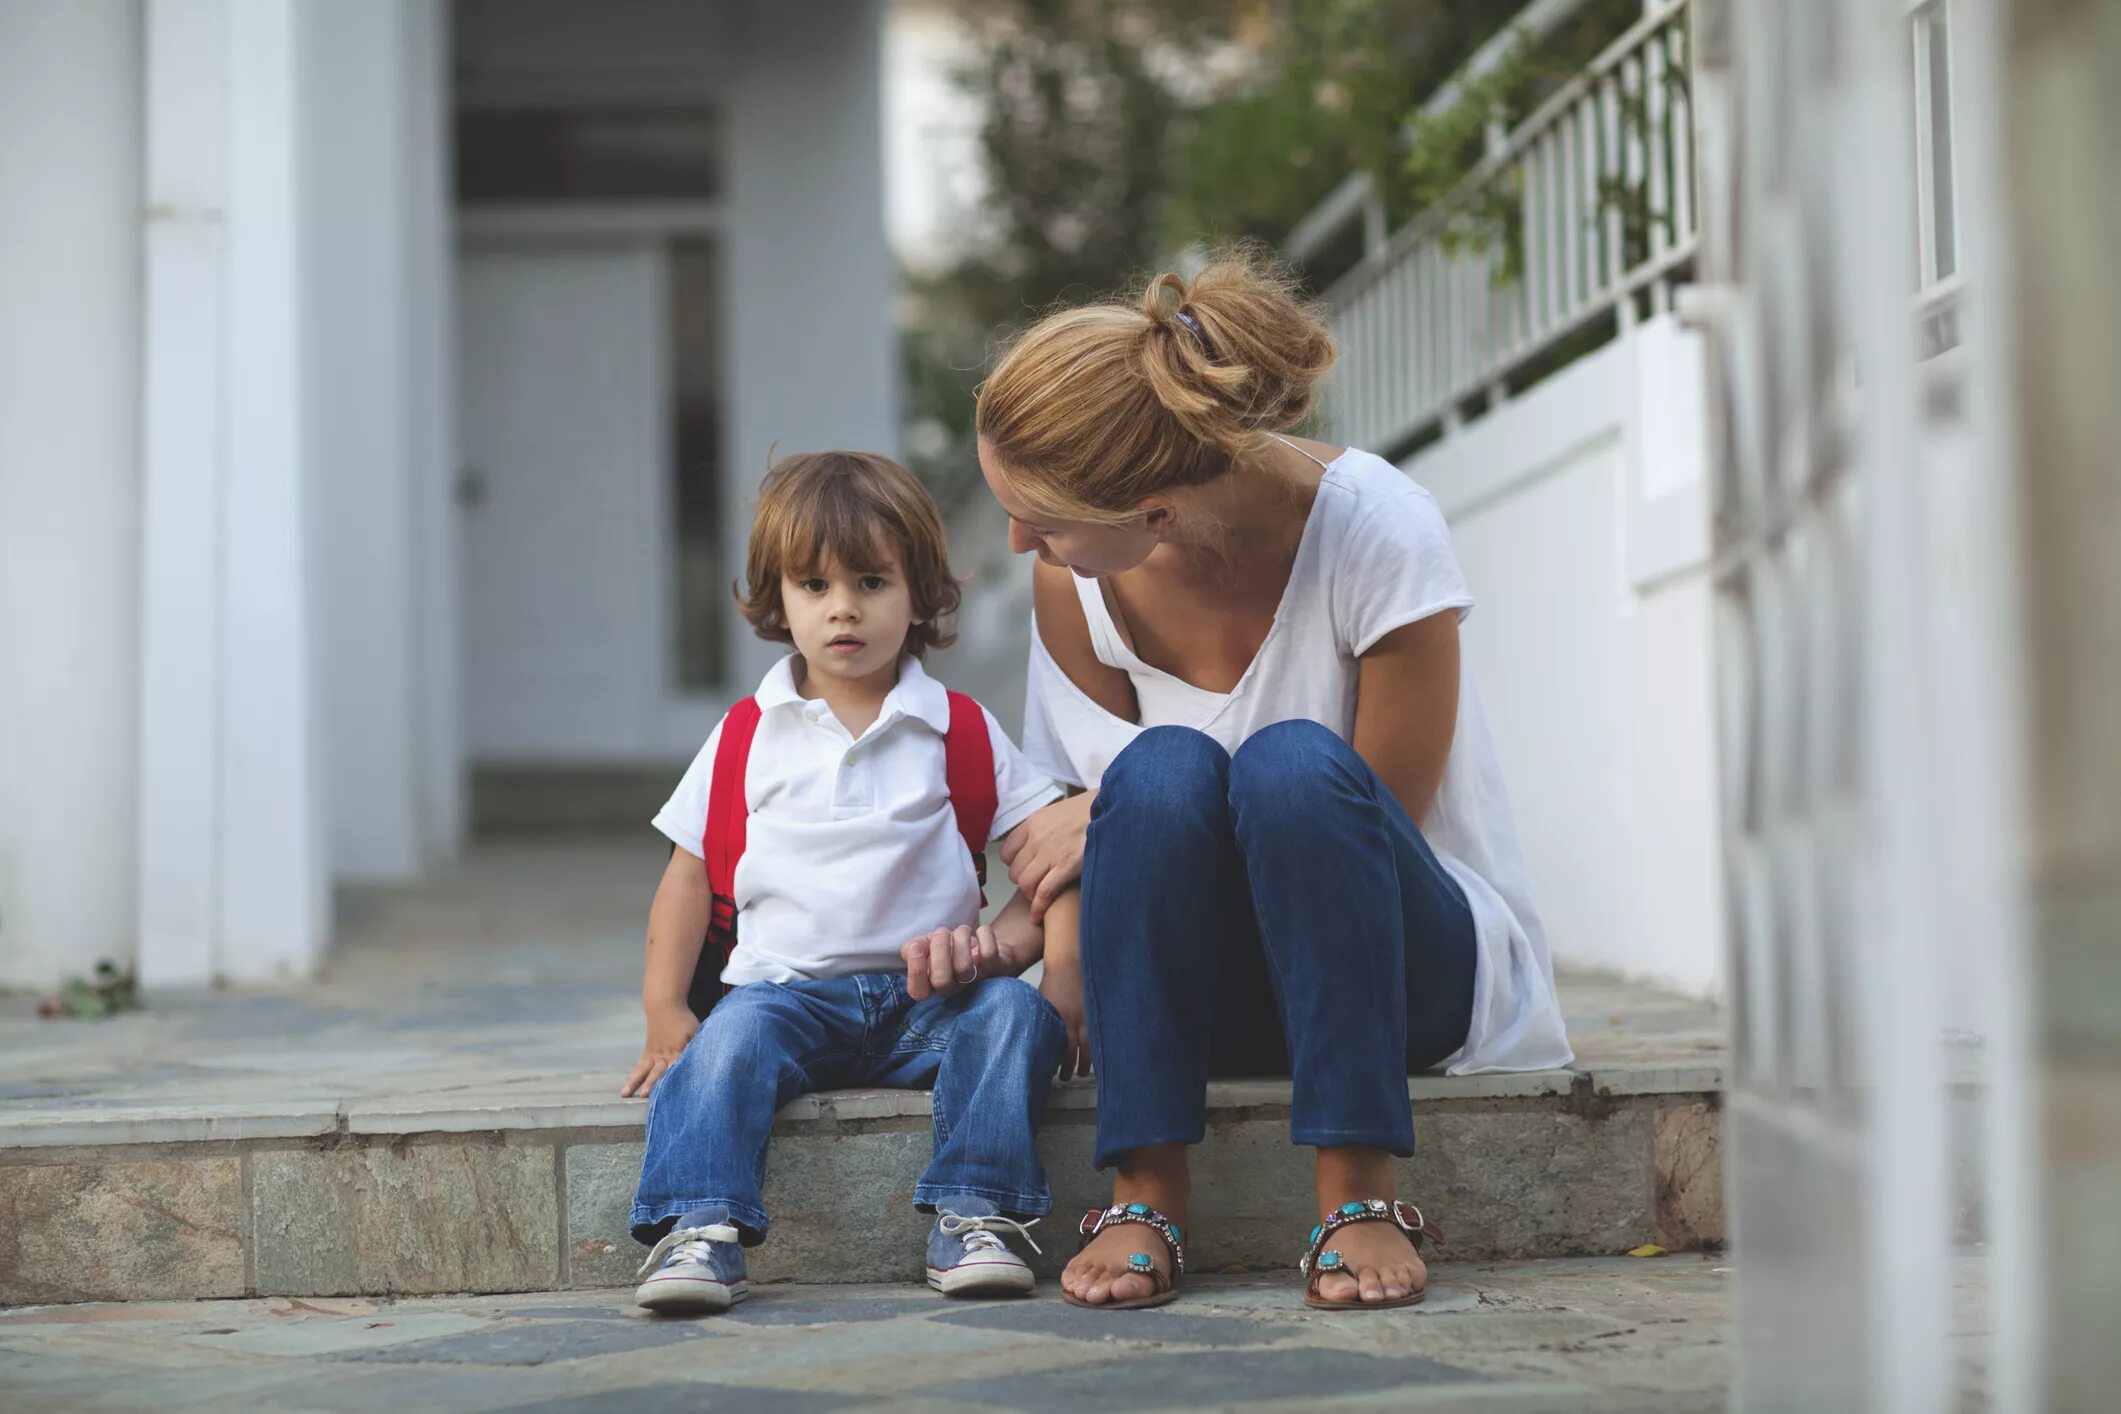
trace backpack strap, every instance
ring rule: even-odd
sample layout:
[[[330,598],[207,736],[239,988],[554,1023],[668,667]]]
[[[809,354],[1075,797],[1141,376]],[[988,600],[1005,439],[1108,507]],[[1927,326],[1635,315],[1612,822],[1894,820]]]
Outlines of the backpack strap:
[[[694,1012],[701,1016],[728,988],[715,986],[735,944],[736,914],[733,877],[746,846],[748,811],[745,788],[750,750],[762,713],[756,698],[747,696],[732,706],[722,725],[709,787],[709,801],[701,851],[709,879],[712,898],[708,936],[690,994]]]
[[[993,744],[982,708],[971,696],[948,690],[949,726],[945,740],[947,785],[959,831],[970,851],[985,905],[986,849],[998,804],[994,772]]]

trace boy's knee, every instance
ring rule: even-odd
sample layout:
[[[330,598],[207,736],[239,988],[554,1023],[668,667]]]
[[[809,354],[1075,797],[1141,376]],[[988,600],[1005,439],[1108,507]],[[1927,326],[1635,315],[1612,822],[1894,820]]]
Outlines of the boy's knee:
[[[993,978],[981,984],[976,994],[974,1014],[983,1028],[1038,1037],[1065,1037],[1065,1028],[1057,1012],[1035,986],[1017,977]]]
[[[720,1073],[759,1065],[762,1056],[770,1053],[778,1008],[772,992],[780,990],[775,983],[750,983],[723,997],[705,1018],[677,1063]]]

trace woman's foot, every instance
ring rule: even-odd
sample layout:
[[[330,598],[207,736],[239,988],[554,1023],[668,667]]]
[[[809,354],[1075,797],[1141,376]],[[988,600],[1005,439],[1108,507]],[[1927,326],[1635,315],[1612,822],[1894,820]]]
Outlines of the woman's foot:
[[[1168,1279],[1172,1276],[1172,1253],[1155,1229],[1130,1222],[1110,1226],[1096,1236],[1065,1268],[1060,1279],[1064,1291],[1092,1306],[1148,1298],[1160,1288],[1151,1277],[1128,1270],[1134,1253],[1148,1253],[1154,1268]],[[1132,1152],[1119,1166],[1112,1200],[1114,1204],[1141,1203],[1163,1214],[1184,1232],[1188,1221],[1189,1178],[1183,1145],[1166,1145]]]
[[[1340,1252],[1346,1272],[1329,1272],[1320,1277],[1317,1294],[1324,1300],[1376,1303],[1401,1299],[1426,1289],[1426,1266],[1406,1233],[1390,1221],[1352,1223],[1336,1232],[1322,1250]],[[1316,1185],[1321,1220],[1346,1203],[1377,1198],[1390,1202],[1396,1198],[1396,1168],[1390,1154],[1378,1148],[1321,1148],[1317,1152]]]

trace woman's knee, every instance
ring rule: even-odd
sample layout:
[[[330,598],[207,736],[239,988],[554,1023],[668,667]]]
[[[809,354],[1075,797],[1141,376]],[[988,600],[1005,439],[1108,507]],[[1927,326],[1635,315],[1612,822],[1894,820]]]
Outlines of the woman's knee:
[[[1274,723],[1242,742],[1229,767],[1229,800],[1241,816],[1247,804],[1261,806],[1279,816],[1302,812],[1306,806],[1348,796],[1350,790],[1360,788],[1369,769],[1348,743],[1323,725],[1312,720],[1298,719]]]
[[[1142,731],[1111,763],[1100,781],[1096,812],[1105,816],[1116,810],[1182,811],[1210,805],[1220,808],[1227,797],[1231,760],[1222,746],[1202,731],[1176,726],[1155,726]]]

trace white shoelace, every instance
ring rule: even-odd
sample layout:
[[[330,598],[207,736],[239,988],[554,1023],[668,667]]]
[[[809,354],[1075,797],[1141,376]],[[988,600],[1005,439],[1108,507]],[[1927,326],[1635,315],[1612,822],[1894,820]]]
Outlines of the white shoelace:
[[[1012,1229],[1027,1242],[1035,1253],[1042,1255],[1042,1251],[1028,1230],[1041,1220],[1036,1218],[1023,1222],[997,1215],[964,1216],[945,1211],[940,1215],[939,1228],[947,1235],[962,1236],[967,1251],[1007,1251],[1007,1246],[998,1233]]]
[[[665,1235],[650,1252],[637,1273],[644,1276],[661,1264],[667,1254],[675,1254],[678,1259],[695,1261],[704,1266],[710,1263],[711,1249],[706,1245],[713,1242],[739,1242],[740,1234],[738,1228],[730,1224],[712,1224],[693,1228],[678,1228]]]

